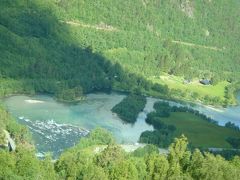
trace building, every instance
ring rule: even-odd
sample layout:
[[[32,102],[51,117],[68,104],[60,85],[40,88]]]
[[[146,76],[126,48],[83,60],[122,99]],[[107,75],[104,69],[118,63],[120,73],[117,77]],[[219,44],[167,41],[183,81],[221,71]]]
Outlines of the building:
[[[199,81],[201,84],[206,85],[210,85],[211,84],[211,80],[205,79],[203,79]]]

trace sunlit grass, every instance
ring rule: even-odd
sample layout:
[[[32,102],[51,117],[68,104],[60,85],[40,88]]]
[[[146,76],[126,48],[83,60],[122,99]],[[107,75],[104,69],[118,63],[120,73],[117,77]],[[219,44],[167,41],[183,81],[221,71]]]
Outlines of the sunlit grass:
[[[199,117],[189,113],[181,112],[175,112],[171,114],[169,118],[161,118],[164,123],[173,125],[177,128],[175,135],[177,137],[183,134],[186,136],[191,144],[196,147],[202,147],[207,148],[211,147],[220,148],[231,148],[231,144],[227,143],[226,138],[231,137],[240,138],[240,132],[213,124],[208,122],[204,120]]]
[[[196,79],[193,80],[189,83],[184,83],[184,78],[171,75],[166,75],[162,76],[156,77],[151,77],[148,79],[154,83],[164,84],[168,86],[171,89],[178,89],[184,92],[191,93],[198,93],[200,97],[208,96],[213,97],[218,97],[222,100],[225,100],[224,95],[225,97],[225,89],[230,83],[226,81],[223,81],[219,83],[216,85],[202,85],[201,82],[200,84],[198,79]]]

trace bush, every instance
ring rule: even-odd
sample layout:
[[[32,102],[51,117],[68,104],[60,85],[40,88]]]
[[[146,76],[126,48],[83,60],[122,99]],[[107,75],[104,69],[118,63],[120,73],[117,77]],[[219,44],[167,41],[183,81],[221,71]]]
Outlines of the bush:
[[[229,144],[231,144],[232,147],[236,149],[239,149],[240,147],[240,138],[239,138],[230,137],[226,139]]]
[[[231,122],[227,122],[225,125],[225,127],[235,130],[239,131],[240,129],[238,126]]]

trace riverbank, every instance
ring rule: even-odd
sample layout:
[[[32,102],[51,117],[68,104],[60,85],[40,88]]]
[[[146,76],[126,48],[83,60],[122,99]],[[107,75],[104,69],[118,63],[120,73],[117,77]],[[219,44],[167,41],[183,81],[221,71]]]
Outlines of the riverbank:
[[[228,97],[231,99],[235,99],[233,102],[232,100],[226,101],[221,101],[221,103],[211,103],[202,99],[196,98],[198,97],[193,98],[189,98],[183,95],[182,92],[183,89],[179,89],[179,91],[175,89],[169,88],[167,94],[163,94],[162,91],[158,91],[151,89],[147,90],[147,91],[142,89],[138,92],[147,97],[153,97],[173,101],[180,103],[194,103],[192,104],[200,103],[204,105],[209,105],[215,107],[213,108],[217,108],[226,107],[232,105],[237,105],[236,93],[239,88],[237,83],[236,82],[237,85],[233,84],[232,84],[230,88],[228,88]],[[31,96],[39,94],[39,93],[54,96],[55,99],[60,102],[65,103],[77,103],[85,99],[84,97],[88,94],[82,94],[84,95],[79,98],[77,98],[69,100],[67,97],[63,99],[64,98],[57,97],[57,95],[54,95],[54,88],[50,91],[39,91],[35,90],[33,86],[28,82],[24,80],[2,79],[0,79],[2,89],[0,91],[0,97],[2,98],[17,95],[26,95]],[[121,85],[114,83],[112,88],[112,92],[117,92],[126,95],[130,93],[130,91],[125,89],[126,90],[122,89]],[[107,90],[105,91],[99,91],[102,92],[108,93],[111,91]],[[211,86],[206,86],[200,87],[204,88],[208,88]],[[96,91],[92,91],[91,93],[96,93]],[[211,93],[212,95],[215,93]],[[54,85],[53,83],[52,86]]]
[[[172,95],[172,97],[186,101],[196,102],[196,100],[201,101],[203,104],[208,105],[218,106],[237,105],[236,99],[235,97],[235,93],[240,87],[239,83],[235,82],[223,81],[217,82],[219,83],[211,84],[211,83],[206,85],[202,84],[198,78],[193,79],[191,80],[187,80],[183,77],[171,75],[164,73],[163,72],[161,76],[157,76],[149,77],[148,80],[154,83],[158,83],[159,84],[168,86],[169,89]]]
[[[237,103],[237,105],[230,105],[226,107],[209,105],[206,105],[201,102],[197,102],[178,100],[179,99],[168,98],[161,96],[155,97],[157,96],[148,96],[146,93],[144,96],[151,99],[155,101],[159,100],[162,101],[166,101],[170,103],[171,104],[179,106],[186,106],[194,109],[216,120],[218,120],[219,124],[219,125],[223,125],[227,122],[230,121],[236,124],[240,127],[240,123],[239,123],[237,118],[236,111],[238,112],[238,106],[239,103]],[[42,95],[44,95],[52,97],[58,102],[65,104],[77,104],[81,102],[86,101],[86,97],[89,95],[85,95],[84,98],[79,99],[75,101],[62,101],[54,97],[53,94],[46,94],[46,93]],[[40,94],[17,93],[16,93],[14,94],[10,94],[0,98],[3,103],[5,99],[16,96],[22,96],[20,95],[32,97],[40,95]],[[116,93],[125,96],[129,94],[128,92],[119,90],[117,91],[113,90],[112,93]],[[239,102],[240,99],[240,93],[235,93],[235,97],[238,101],[237,102]],[[105,93],[109,95],[110,95],[109,91]],[[97,92],[97,94],[102,94],[102,92]],[[222,115],[228,113],[225,117]],[[227,120],[227,117],[229,117],[229,120]],[[231,121],[231,119],[235,120]]]
[[[54,98],[55,100],[61,103],[71,104],[75,104],[80,102],[86,100],[86,97],[84,96],[80,97],[79,97],[73,100],[67,100],[55,97]]]
[[[19,123],[26,123],[17,117],[24,117],[31,122],[40,121],[45,122],[52,120],[59,124],[70,124],[90,130],[91,130],[99,126],[110,130],[118,140],[119,143],[137,143],[141,133],[147,130],[153,130],[152,126],[148,125],[145,121],[147,114],[153,111],[153,104],[158,101],[166,101],[166,100],[149,97],[147,97],[147,103],[143,111],[139,115],[135,124],[134,125],[128,124],[124,124],[116,115],[111,112],[112,107],[113,107],[120,102],[127,96],[120,93],[113,92],[109,94],[104,93],[88,94],[85,100],[75,104],[61,103],[55,100],[52,96],[42,95],[30,96],[32,97],[24,96],[13,96],[5,99],[4,103],[6,108],[11,114],[17,118]],[[238,109],[232,109],[233,107],[222,109],[225,111],[217,111],[212,108],[208,108],[202,105],[182,104],[176,102],[168,101],[171,106],[184,106],[192,108],[210,117],[215,120],[218,120],[219,125],[223,126],[226,122],[231,121],[238,125],[240,124],[239,118],[240,106],[234,107]],[[41,144],[40,142],[44,141],[43,135],[40,139],[37,133],[32,137],[36,139],[36,144]],[[47,144],[43,143],[38,148],[42,149],[49,148]],[[35,101],[43,103],[29,103],[29,99]],[[63,141],[57,142],[58,146],[62,146]],[[54,150],[54,146],[48,150]]]

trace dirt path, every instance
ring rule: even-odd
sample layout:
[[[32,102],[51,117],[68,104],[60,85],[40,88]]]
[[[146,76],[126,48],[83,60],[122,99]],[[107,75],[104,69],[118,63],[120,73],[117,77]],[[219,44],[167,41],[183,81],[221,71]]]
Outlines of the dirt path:
[[[89,28],[97,30],[107,31],[112,32],[120,31],[120,30],[110,25],[108,25],[102,22],[97,25],[84,24],[84,23],[77,21],[59,21],[62,23],[69,24],[67,25],[77,26],[85,28]],[[217,51],[223,51],[223,49],[216,47],[212,46],[208,46],[196,44],[182,41],[174,40],[173,40],[170,42],[177,44],[193,47],[198,48],[202,48]],[[143,2],[145,2],[144,0]]]
[[[172,40],[173,43],[184,45],[198,48],[203,48],[212,50],[217,51],[222,51],[224,50],[216,47],[208,46],[200,45],[192,43],[185,42],[181,41]]]
[[[114,27],[101,22],[101,23],[97,25],[93,25],[85,24],[81,22],[77,21],[61,21],[59,22],[74,26],[80,26],[86,28],[90,28],[98,30],[109,31],[118,31],[118,29]]]

